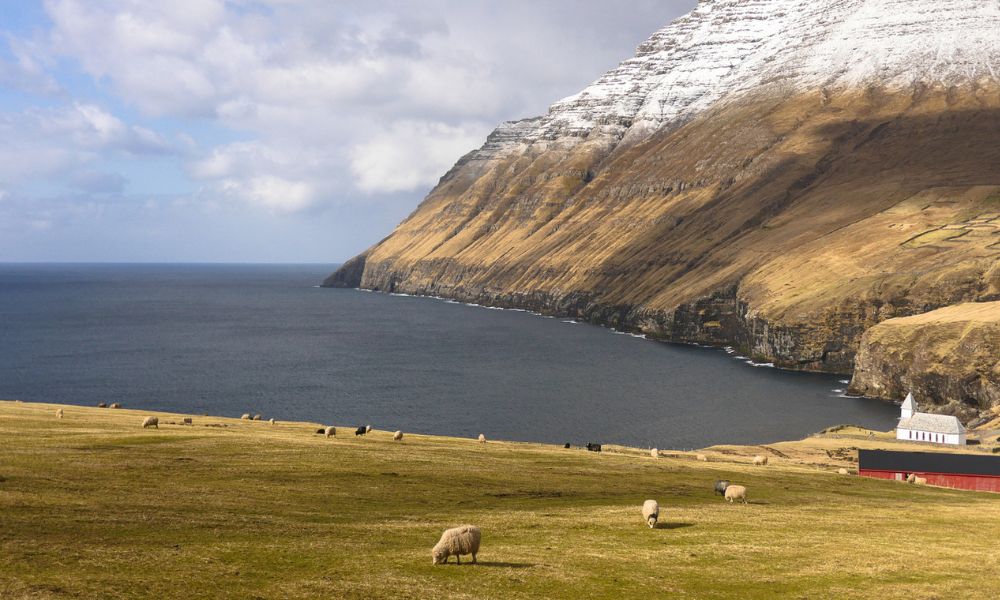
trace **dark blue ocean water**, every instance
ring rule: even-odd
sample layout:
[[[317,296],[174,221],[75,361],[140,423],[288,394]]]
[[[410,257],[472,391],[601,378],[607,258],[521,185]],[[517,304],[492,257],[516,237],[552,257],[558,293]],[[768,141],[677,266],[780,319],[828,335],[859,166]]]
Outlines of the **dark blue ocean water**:
[[[279,420],[309,420],[340,425],[370,424],[380,429],[467,436],[484,432],[489,438],[562,443],[604,442],[664,448],[694,448],[716,443],[759,443],[800,437],[833,424],[854,423],[885,429],[893,427],[899,409],[878,401],[840,397],[838,377],[786,372],[750,366],[716,349],[675,346],[616,334],[606,329],[512,311],[492,310],[436,300],[314,287],[335,265],[6,265],[0,265],[0,398],[90,405],[116,401],[133,408],[235,416],[254,411]]]

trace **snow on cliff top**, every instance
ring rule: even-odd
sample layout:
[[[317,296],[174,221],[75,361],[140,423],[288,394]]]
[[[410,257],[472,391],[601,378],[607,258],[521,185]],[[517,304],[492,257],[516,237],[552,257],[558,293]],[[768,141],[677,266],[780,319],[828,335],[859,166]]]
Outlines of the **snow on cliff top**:
[[[483,149],[487,154],[542,139],[577,138],[601,126],[629,129],[627,136],[642,136],[664,124],[686,120],[722,98],[770,83],[783,83],[800,89],[837,88],[875,84],[901,88],[916,83],[950,83],[1000,75],[1000,0],[702,0],[693,11],[656,32],[638,48],[636,56],[620,64],[579,93],[554,103],[546,117],[502,126]]]

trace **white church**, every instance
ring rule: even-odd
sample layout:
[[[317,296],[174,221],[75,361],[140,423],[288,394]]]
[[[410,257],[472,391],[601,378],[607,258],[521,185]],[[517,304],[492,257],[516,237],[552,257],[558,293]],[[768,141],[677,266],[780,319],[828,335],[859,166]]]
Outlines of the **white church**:
[[[953,416],[917,412],[917,406],[912,394],[909,393],[902,404],[901,409],[901,415],[897,428],[897,439],[901,440],[960,445],[966,445],[966,431],[957,417]]]

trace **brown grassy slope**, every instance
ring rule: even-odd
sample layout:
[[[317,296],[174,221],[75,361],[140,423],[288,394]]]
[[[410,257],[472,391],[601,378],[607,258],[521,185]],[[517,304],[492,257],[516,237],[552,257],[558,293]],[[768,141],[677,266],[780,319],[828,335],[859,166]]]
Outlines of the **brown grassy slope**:
[[[394,234],[369,252],[364,286],[387,288],[389,272],[403,278],[394,285],[413,291],[425,288],[477,294],[486,289],[558,295],[576,291],[593,294],[605,304],[627,303],[665,311],[741,280],[749,272],[764,271],[746,292],[747,299],[780,317],[808,298],[825,307],[825,294],[813,294],[810,287],[784,291],[785,279],[770,288],[765,266],[774,261],[772,269],[813,275],[817,264],[801,264],[830,243],[852,237],[861,248],[848,247],[844,273],[834,264],[823,269],[823,277],[840,280],[840,299],[871,288],[900,269],[900,261],[926,263],[926,270],[966,261],[976,263],[997,255],[987,225],[979,237],[927,251],[905,241],[927,229],[961,223],[1000,206],[987,198],[1000,181],[994,173],[1000,152],[994,141],[1000,130],[1000,102],[993,91],[972,105],[947,104],[944,91],[923,97],[864,95],[842,96],[823,104],[817,96],[760,100],[716,109],[692,124],[602,159],[608,144],[590,141],[567,152],[559,148],[531,149],[523,155],[501,161],[465,192],[453,197],[446,181]],[[852,272],[858,255],[868,257],[892,253],[880,268]],[[589,168],[599,173],[589,184],[571,179]],[[801,262],[784,263],[790,253]],[[898,207],[908,200],[919,205]],[[801,248],[811,242],[821,247]]]
[[[940,309],[919,315],[886,320],[864,333],[851,389],[859,393],[900,396],[911,390],[920,398],[926,395],[925,389],[951,388],[947,396],[955,401],[950,410],[960,413],[977,399],[984,398],[1000,406],[1000,302],[967,303]]]
[[[442,295],[565,313],[636,329],[674,340],[738,344],[755,355],[795,368],[849,372],[862,331],[881,320],[966,301],[1000,298],[1000,144],[1000,93],[991,85],[978,87],[793,96],[770,90],[739,102],[718,106],[694,121],[624,149],[598,134],[570,150],[553,141],[534,145],[521,154],[476,167],[472,176],[447,178],[393,234],[368,252],[359,284],[367,288]]]
[[[388,432],[328,439],[314,434],[317,424],[252,422],[194,415],[194,426],[173,425],[181,416],[160,413],[161,429],[139,429],[144,412],[65,406],[65,419],[54,419],[55,405],[0,403],[0,598],[643,598],[668,596],[679,598],[991,598],[996,591],[987,583],[1000,579],[1000,563],[988,559],[1000,528],[996,495],[954,491],[835,475],[824,462],[824,444],[833,446],[835,456],[849,455],[852,447],[876,442],[862,436],[805,440],[801,458],[790,445],[709,449],[710,463],[697,462],[688,454],[654,460],[644,453],[596,454],[536,444],[494,443],[415,435],[394,443]],[[429,551],[444,528],[466,522],[478,524],[485,531],[479,566],[432,566]],[[751,504],[728,505],[710,491],[718,477],[748,485]],[[661,528],[649,530],[642,521],[638,507],[651,496],[662,504]],[[751,467],[750,454],[770,453],[770,467]]]

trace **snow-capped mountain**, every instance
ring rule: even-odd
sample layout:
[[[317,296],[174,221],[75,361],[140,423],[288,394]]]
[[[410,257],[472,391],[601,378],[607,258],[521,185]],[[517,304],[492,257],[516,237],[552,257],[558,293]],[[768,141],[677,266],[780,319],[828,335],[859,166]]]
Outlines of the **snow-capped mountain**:
[[[656,32],[628,59],[577,94],[554,103],[546,117],[502,125],[487,152],[516,148],[523,143],[562,138],[579,139],[596,130],[637,140],[662,126],[685,121],[721,100],[733,99],[766,86],[786,86],[796,90],[862,87],[871,84],[901,88],[918,84],[929,85],[993,79],[1000,75],[1000,0],[702,0],[695,10]]]
[[[669,340],[734,346],[748,356],[786,368],[855,373],[852,391],[892,398],[911,390],[938,403],[942,410],[966,416],[1000,404],[1000,180],[1000,0],[703,0],[692,12],[654,33],[631,57],[579,93],[555,103],[545,116],[502,124],[481,147],[462,158],[416,210],[391,235],[343,266],[325,285],[427,294],[570,316]]]

